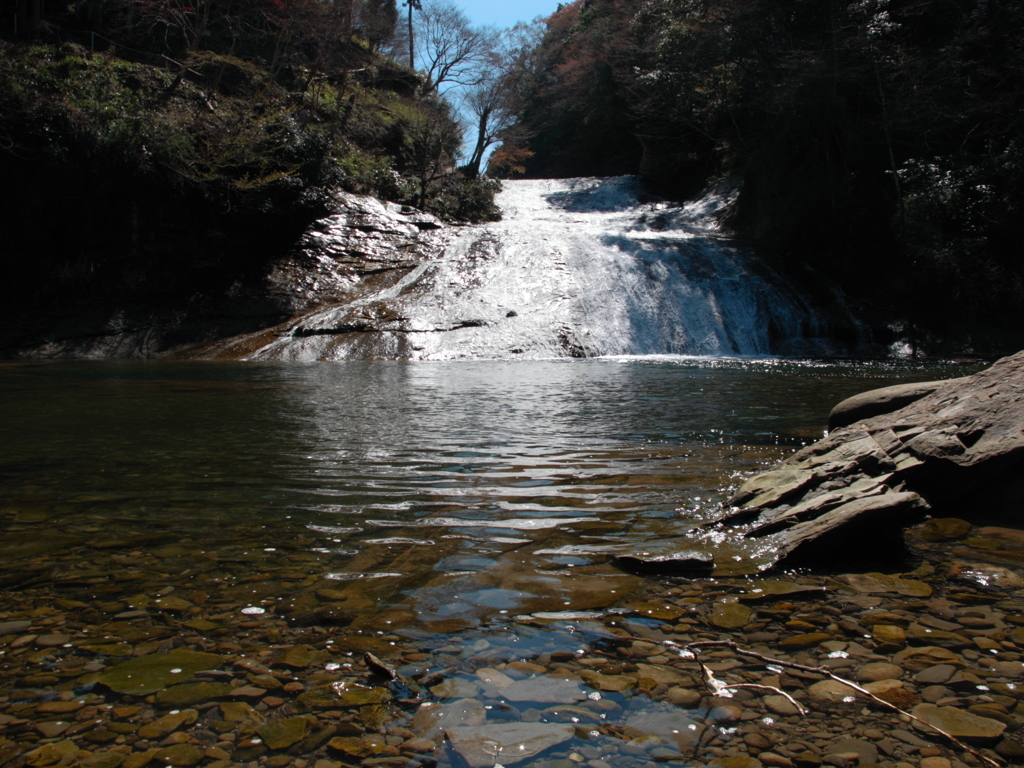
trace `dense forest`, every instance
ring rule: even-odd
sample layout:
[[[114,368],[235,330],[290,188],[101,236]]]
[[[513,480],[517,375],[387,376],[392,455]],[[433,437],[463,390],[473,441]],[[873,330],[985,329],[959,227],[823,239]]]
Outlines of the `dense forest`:
[[[455,169],[464,136],[452,102],[441,94],[444,79],[409,67],[409,34],[422,30],[423,7],[414,0],[403,15],[394,0],[3,0],[0,4],[0,166],[5,227],[3,298],[8,311],[29,303],[184,296],[200,287],[214,292],[262,271],[269,260],[283,255],[312,220],[329,212],[336,189],[368,194],[427,210],[446,219],[476,221],[496,218],[493,196],[497,184]],[[435,52],[434,60],[456,68],[474,63],[487,39],[468,50]],[[464,37],[472,31],[458,13],[446,28]],[[408,26],[414,10],[417,28]]]
[[[728,223],[766,248],[779,266],[798,276],[808,265],[838,281],[876,328],[888,326],[911,341],[932,335],[982,350],[1024,343],[1024,6],[1014,0],[579,0],[548,17],[529,93],[523,96],[521,116],[498,153],[499,164],[517,165],[530,177],[638,173],[664,194],[683,196],[718,178],[742,186]]]

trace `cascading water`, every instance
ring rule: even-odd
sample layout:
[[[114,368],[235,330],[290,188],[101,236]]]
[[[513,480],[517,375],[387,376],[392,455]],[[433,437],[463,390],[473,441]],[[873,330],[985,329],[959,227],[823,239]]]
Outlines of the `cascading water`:
[[[305,315],[286,332],[247,355],[251,359],[457,358],[500,359],[642,355],[736,355],[813,354],[827,351],[815,313],[783,280],[759,263],[747,248],[720,233],[714,213],[730,201],[728,194],[713,192],[687,206],[648,200],[635,177],[505,182],[498,201],[504,215],[501,222],[462,228],[450,234],[446,245],[384,287]]]

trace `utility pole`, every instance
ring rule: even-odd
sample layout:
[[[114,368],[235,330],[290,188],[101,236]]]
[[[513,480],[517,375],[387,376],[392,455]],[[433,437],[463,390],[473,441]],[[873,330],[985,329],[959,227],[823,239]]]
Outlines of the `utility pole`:
[[[422,10],[422,0],[406,0],[405,4],[408,8],[408,26],[409,48],[409,63],[410,69],[415,70],[414,28],[413,21],[413,10]]]

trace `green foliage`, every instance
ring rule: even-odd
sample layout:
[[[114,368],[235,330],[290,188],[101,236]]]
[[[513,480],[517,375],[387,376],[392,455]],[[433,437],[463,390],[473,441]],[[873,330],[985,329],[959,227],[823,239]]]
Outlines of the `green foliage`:
[[[311,220],[328,212],[336,188],[439,209],[445,216],[485,218],[493,214],[493,201],[465,194],[457,202],[445,184],[423,185],[424,146],[431,143],[430,168],[453,166],[459,128],[449,112],[415,95],[416,77],[354,38],[346,56],[361,57],[365,67],[324,72],[284,65],[275,70],[258,61],[205,49],[154,64],[127,60],[72,44],[0,45],[0,170],[5,180],[0,203],[9,222],[18,222],[4,250],[9,299],[23,301],[64,296],[73,288],[119,296],[193,290],[197,284],[258,274],[267,260],[284,254]]]

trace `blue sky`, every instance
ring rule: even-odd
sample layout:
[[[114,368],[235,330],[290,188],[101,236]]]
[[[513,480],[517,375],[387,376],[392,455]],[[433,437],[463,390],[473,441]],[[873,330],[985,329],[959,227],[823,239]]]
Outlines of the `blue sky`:
[[[501,28],[513,27],[518,21],[531,21],[538,16],[548,16],[556,10],[559,0],[456,0],[456,4],[463,9],[467,16],[475,26],[492,25]]]

